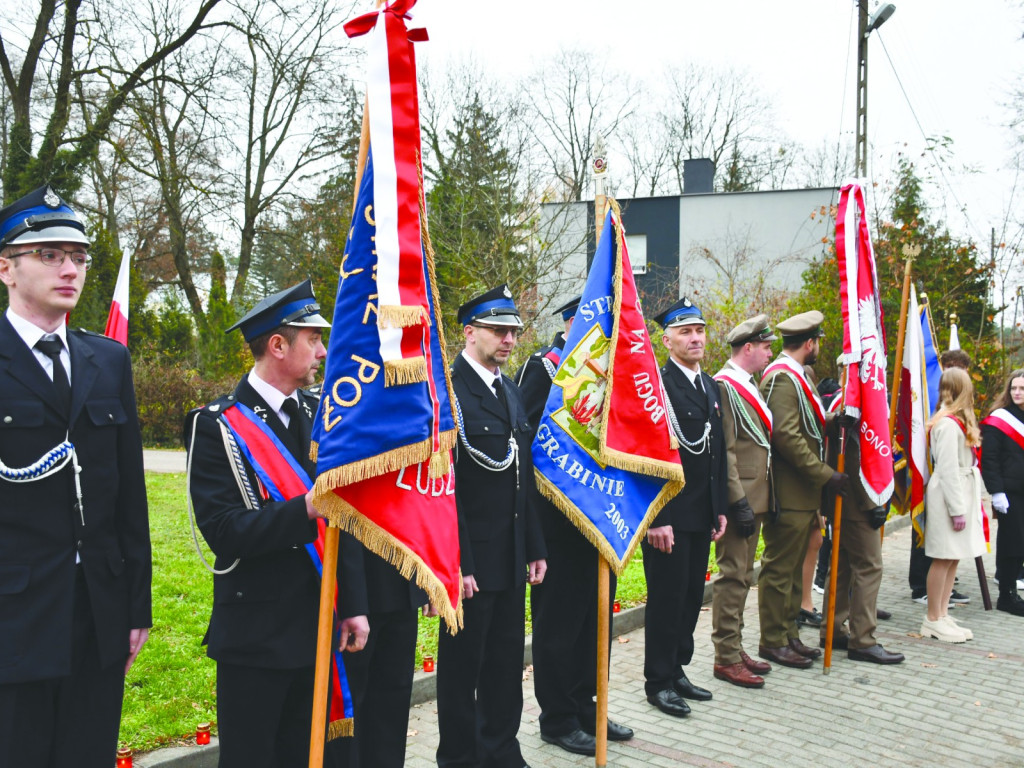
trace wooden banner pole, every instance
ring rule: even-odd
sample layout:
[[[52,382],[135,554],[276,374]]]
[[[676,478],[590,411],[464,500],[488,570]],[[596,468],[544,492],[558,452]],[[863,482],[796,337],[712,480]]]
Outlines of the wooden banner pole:
[[[830,673],[834,634],[836,599],[837,572],[841,526],[843,494],[837,490],[835,501],[832,528],[829,578],[828,589],[828,608],[826,612],[825,621],[827,621],[823,662],[823,674],[827,675]],[[839,430],[839,449],[836,470],[839,474],[845,472],[845,454],[846,428],[841,426]],[[845,405],[845,400],[848,372],[848,368],[844,367],[841,375],[842,395]],[[841,407],[839,414],[843,414],[845,409]]]
[[[323,764],[330,676],[329,672],[332,650],[330,646],[333,634],[334,609],[337,585],[335,576],[337,569],[340,529],[328,523],[325,534],[315,670],[312,719],[308,768],[322,768]],[[368,102],[364,102],[359,146],[357,154],[355,182],[353,192],[352,217],[356,215],[356,206],[369,146],[369,129]],[[375,7],[380,9],[384,0],[376,0]]]
[[[595,737],[596,741],[595,764],[598,768],[604,768],[607,764],[607,733],[608,711],[610,623],[608,610],[610,597],[610,569],[607,561],[598,553],[597,634],[597,673]]]

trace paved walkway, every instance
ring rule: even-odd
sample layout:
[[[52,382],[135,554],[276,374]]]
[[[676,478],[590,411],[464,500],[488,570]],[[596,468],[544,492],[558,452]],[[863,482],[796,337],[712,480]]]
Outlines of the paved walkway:
[[[687,672],[691,680],[713,691],[713,702],[693,704],[693,714],[682,721],[664,715],[646,703],[642,690],[643,630],[636,630],[612,642],[610,706],[611,718],[634,728],[637,736],[630,742],[609,745],[609,765],[636,768],[652,766],[815,766],[945,766],[1024,767],[1024,620],[996,611],[984,612],[973,563],[961,565],[959,589],[972,596],[972,604],[954,609],[956,618],[975,632],[974,641],[951,646],[917,635],[925,608],[911,601],[906,583],[910,532],[906,526],[885,539],[885,572],[879,604],[893,613],[892,620],[880,623],[878,638],[886,648],[906,654],[906,662],[890,668],[847,660],[844,652],[835,652],[830,675],[823,675],[820,659],[810,671],[776,667],[761,690],[746,690],[713,679],[710,611],[706,605],[697,628],[697,653]],[[524,757],[531,766],[593,766],[593,758],[576,757],[540,741],[537,722],[538,710],[528,669],[524,686],[526,702],[520,736]],[[432,701],[412,707],[407,767],[433,767],[437,738],[436,704]],[[745,618],[748,650],[756,653],[758,630],[756,591],[749,602]],[[818,631],[804,630],[804,642],[816,644]],[[995,566],[991,554],[984,558],[989,575]]]
[[[144,467],[146,471],[161,473],[184,473],[186,469],[186,454],[185,450],[161,449],[143,449]]]

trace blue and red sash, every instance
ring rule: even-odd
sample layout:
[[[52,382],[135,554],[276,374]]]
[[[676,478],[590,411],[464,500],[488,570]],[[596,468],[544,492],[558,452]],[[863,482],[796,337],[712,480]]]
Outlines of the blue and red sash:
[[[222,412],[221,418],[234,437],[240,450],[255,471],[265,498],[280,502],[304,495],[312,488],[312,482],[304,469],[261,418],[245,405],[236,402]],[[337,596],[336,592],[335,614],[330,689],[329,738],[352,734],[353,716],[351,695],[341,653],[337,650],[340,640],[337,617]],[[305,546],[319,577],[323,577],[323,553],[326,524],[325,519],[317,518],[317,539]]]

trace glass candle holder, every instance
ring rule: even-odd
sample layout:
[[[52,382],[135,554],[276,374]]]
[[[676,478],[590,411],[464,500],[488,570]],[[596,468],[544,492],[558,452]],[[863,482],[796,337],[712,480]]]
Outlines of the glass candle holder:
[[[621,611],[621,606],[620,601],[616,600],[613,604],[613,613],[617,613]]]
[[[196,732],[196,745],[208,745],[210,742],[210,723],[205,722],[198,724]]]
[[[425,654],[423,657],[423,672],[428,673],[434,672],[435,666],[434,657],[430,654]]]
[[[116,755],[116,768],[132,768],[133,763],[132,758],[132,751],[128,748],[119,748]]]

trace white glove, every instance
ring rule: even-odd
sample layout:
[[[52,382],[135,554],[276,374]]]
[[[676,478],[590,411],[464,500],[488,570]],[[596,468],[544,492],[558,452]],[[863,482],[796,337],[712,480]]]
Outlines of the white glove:
[[[1005,514],[1008,512],[1009,506],[1007,497],[1005,493],[1000,492],[992,495],[992,506],[995,511],[1000,514]]]

